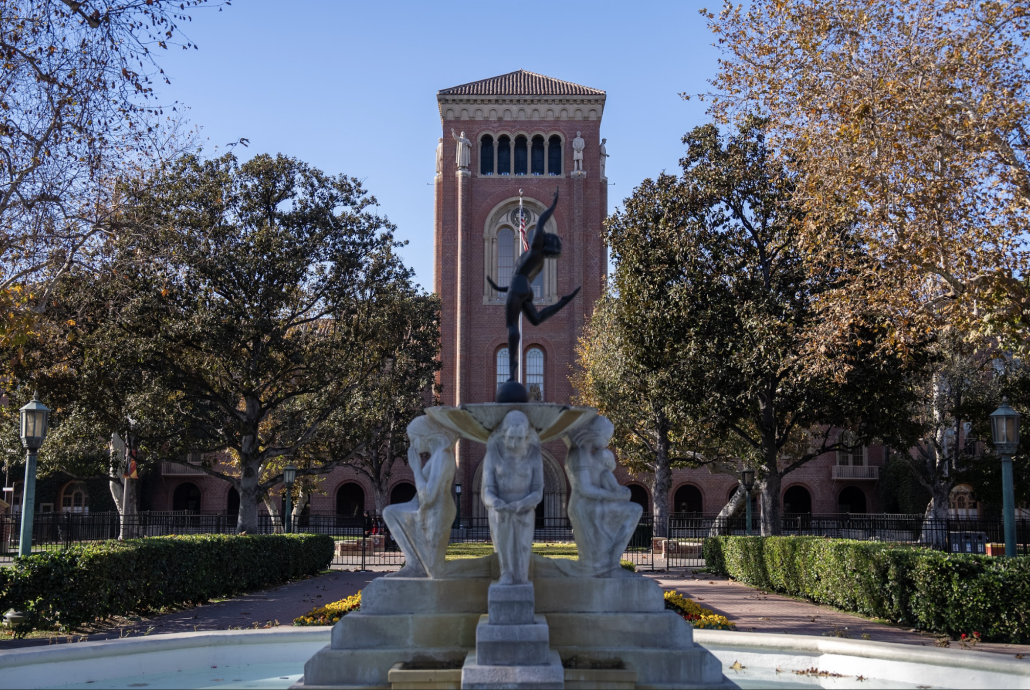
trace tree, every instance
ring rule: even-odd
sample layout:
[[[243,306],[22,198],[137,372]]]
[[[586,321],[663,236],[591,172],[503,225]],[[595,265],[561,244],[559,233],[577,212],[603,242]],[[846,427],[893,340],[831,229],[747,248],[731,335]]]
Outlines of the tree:
[[[1026,276],[1029,255],[1023,238],[1030,208],[1030,139],[1026,40],[1030,35],[1030,7],[1024,2],[972,2],[964,0],[761,0],[740,7],[726,3],[720,15],[705,12],[723,54],[711,111],[723,121],[759,114],[769,118],[772,146],[798,170],[798,200],[804,207],[809,251],[818,251],[841,218],[849,220],[871,258],[861,293],[850,296],[856,304],[879,305],[902,337],[927,326],[910,322],[917,313],[983,333],[1005,333],[1017,347],[1025,347],[1030,301]]]
[[[666,175],[640,184],[622,211],[607,220],[605,235],[617,264],[612,286],[617,337],[608,347],[618,353],[628,371],[643,369],[663,377],[663,396],[676,396],[677,444],[685,453],[676,460],[702,465],[740,460],[757,469],[761,494],[763,534],[778,534],[782,477],[823,453],[881,438],[893,441],[912,436],[916,429],[907,416],[918,360],[906,361],[882,344],[884,330],[874,314],[854,315],[847,338],[826,342],[818,302],[848,284],[851,269],[865,260],[843,226],[836,229],[837,255],[849,257],[831,264],[814,263],[797,243],[801,214],[791,203],[794,186],[790,173],[770,159],[761,120],[750,120],[724,139],[712,124],[697,128],[683,138],[688,147],[682,180]],[[633,377],[607,378],[615,386],[592,388],[602,409],[627,392],[648,395]],[[609,336],[605,329],[593,327],[582,350]],[[656,483],[655,503],[668,501],[667,490]],[[584,359],[584,368],[596,367],[591,359]]]
[[[397,259],[391,224],[373,212],[374,201],[352,177],[330,176],[289,157],[261,155],[241,165],[232,154],[204,162],[191,154],[130,191],[128,220],[160,277],[156,291],[126,326],[147,369],[178,397],[174,403],[195,451],[229,451],[235,473],[207,464],[203,471],[231,482],[240,493],[239,529],[252,532],[257,526],[257,506],[282,479],[281,467],[317,440],[329,420],[363,395],[375,395],[376,374],[399,348],[406,313],[397,302],[414,297],[410,271]],[[298,471],[299,477],[322,472],[346,459],[338,456]]]

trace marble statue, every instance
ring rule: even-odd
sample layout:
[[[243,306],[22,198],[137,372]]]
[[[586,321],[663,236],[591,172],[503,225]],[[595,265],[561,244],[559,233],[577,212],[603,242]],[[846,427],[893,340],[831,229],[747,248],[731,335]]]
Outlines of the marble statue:
[[[577,134],[572,143],[573,149],[573,155],[574,171],[583,171],[583,154],[585,147],[585,141],[581,136],[581,132],[577,131]]]
[[[456,142],[456,165],[459,170],[469,170],[471,153],[471,141],[465,137],[465,133],[463,130],[460,135],[455,134],[452,128],[452,136]]]
[[[456,507],[450,491],[456,468],[454,446],[459,437],[457,433],[438,424],[426,416],[419,416],[408,425],[407,432],[410,442],[408,460],[415,480],[416,496],[411,502],[387,506],[383,511],[383,517],[405,556],[405,567],[387,576],[440,578],[444,573],[446,552],[451,530],[456,514]],[[422,462],[421,453],[429,453],[427,462]]]
[[[488,438],[483,470],[482,501],[487,508],[491,535],[500,566],[499,585],[524,584],[529,582],[528,572],[535,525],[535,507],[542,500],[544,487],[543,468],[539,437],[524,413],[512,409]]]
[[[509,353],[509,378],[498,388],[496,402],[529,402],[529,392],[516,380],[521,337],[519,318],[522,313],[533,326],[540,325],[567,305],[579,293],[579,287],[554,304],[538,310],[533,302],[534,292],[531,283],[543,269],[546,257],[559,257],[562,249],[561,237],[554,233],[548,233],[544,229],[557,204],[559,194],[556,188],[552,205],[541,214],[527,241],[529,248],[521,254],[517,260],[508,286],[500,287],[487,275],[487,282],[499,293],[506,293],[505,313]]]
[[[438,175],[442,174],[443,170],[443,139],[441,136],[438,140],[438,145],[436,149],[436,174]]]
[[[599,149],[600,151],[600,159],[599,163],[600,171],[600,177],[604,178],[606,175],[605,169],[606,167],[606,159],[608,156],[605,145],[606,141],[606,138],[602,138]]]
[[[620,558],[640,520],[642,507],[630,500],[630,489],[619,484],[613,473],[616,466],[614,455],[607,447],[614,430],[612,422],[598,415],[587,424],[572,432],[571,437],[572,444],[566,459],[567,472],[572,489],[568,505],[568,512],[578,550],[580,567],[584,575],[592,577],[617,577],[629,573],[620,567]]]

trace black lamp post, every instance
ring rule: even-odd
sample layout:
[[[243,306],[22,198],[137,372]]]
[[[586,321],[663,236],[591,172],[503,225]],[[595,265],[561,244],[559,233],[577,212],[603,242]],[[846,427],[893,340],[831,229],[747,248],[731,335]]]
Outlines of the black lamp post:
[[[746,493],[745,497],[746,505],[746,517],[745,536],[751,536],[752,518],[751,492],[754,485],[754,479],[755,473],[753,469],[743,469],[741,472],[741,481]]]
[[[286,487],[285,520],[284,519],[285,531],[288,534],[292,532],[292,489],[295,482],[297,468],[291,464],[284,467],[283,471],[284,483]]]
[[[456,504],[457,509],[456,518],[456,522],[459,529],[461,528],[461,502],[462,484],[455,484]]]
[[[1007,398],[1003,398],[1001,406],[991,414],[992,435],[996,451],[1002,456],[1003,512],[1006,557],[1016,557],[1015,515],[1014,510],[1014,486],[1012,462],[1012,455],[1018,450],[1020,418],[1019,413],[1010,407]]]
[[[34,398],[20,410],[21,416],[21,443],[27,450],[27,458],[23,491],[21,525],[19,547],[19,556],[27,556],[31,554],[34,511],[37,453],[47,434],[50,410],[38,399],[38,394],[34,394]]]

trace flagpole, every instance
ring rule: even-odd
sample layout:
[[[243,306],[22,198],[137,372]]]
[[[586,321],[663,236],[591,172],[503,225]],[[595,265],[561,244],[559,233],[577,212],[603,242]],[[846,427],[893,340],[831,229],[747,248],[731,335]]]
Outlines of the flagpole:
[[[522,354],[523,348],[523,315],[520,311],[519,320],[519,342],[518,365],[518,382],[524,386],[523,375],[523,358]],[[519,203],[520,237],[520,247],[521,251],[525,251],[526,246],[525,235],[525,223],[523,211],[523,190],[519,189],[520,198]]]

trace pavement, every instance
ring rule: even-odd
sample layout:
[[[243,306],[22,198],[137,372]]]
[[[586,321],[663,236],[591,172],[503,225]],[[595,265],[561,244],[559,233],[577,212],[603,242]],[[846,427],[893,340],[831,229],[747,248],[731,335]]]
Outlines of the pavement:
[[[351,596],[391,569],[382,568],[375,571],[337,570],[277,587],[170,613],[135,619],[120,619],[112,627],[90,633],[15,640],[0,640],[0,650],[39,645],[60,644],[156,634],[292,625],[292,620],[316,607]],[[843,612],[827,607],[759,590],[723,577],[686,570],[643,572],[644,576],[653,579],[664,589],[674,589],[735,623],[739,631],[838,637],[934,647],[942,644],[932,635]],[[997,643],[980,643],[973,649],[1027,660],[1030,665],[1030,645],[1012,645]],[[969,649],[958,642],[950,641],[949,649]]]

